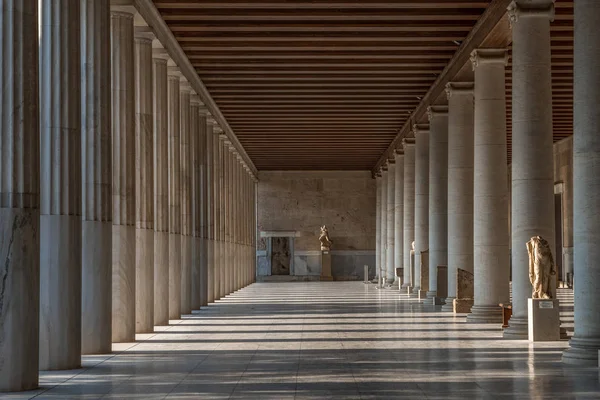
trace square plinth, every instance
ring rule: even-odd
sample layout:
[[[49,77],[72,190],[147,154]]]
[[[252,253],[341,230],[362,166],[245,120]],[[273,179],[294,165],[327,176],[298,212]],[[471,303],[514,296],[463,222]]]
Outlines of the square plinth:
[[[560,340],[560,326],[559,303],[558,299],[530,299],[528,301],[528,337],[530,342],[543,341],[556,341]]]
[[[472,307],[474,303],[474,299],[453,299],[453,311],[455,314],[459,314],[470,313]]]

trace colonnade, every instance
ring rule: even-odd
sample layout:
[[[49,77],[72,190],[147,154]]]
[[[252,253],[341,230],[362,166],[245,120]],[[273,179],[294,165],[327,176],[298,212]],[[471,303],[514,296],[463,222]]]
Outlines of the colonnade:
[[[527,339],[528,310],[526,300],[532,296],[528,273],[528,255],[525,244],[534,234],[547,238],[555,255],[554,198],[550,24],[554,14],[554,2],[550,0],[513,1],[508,10],[512,31],[512,143],[510,229],[506,126],[506,87],[505,68],[508,62],[507,49],[481,48],[472,52],[471,59],[474,76],[471,81],[457,80],[447,84],[447,106],[432,105],[429,110],[429,124],[414,125],[414,139],[406,139],[395,149],[396,165],[389,160],[376,175],[378,191],[377,259],[384,269],[404,268],[402,290],[408,294],[426,290],[429,298],[435,297],[439,287],[435,278],[437,266],[448,265],[448,284],[444,310],[452,312],[452,303],[457,294],[457,269],[473,273],[474,282],[473,305],[466,322],[501,324],[502,320],[500,303],[509,303],[510,264],[512,267],[512,316],[503,336],[508,339]],[[574,130],[575,334],[562,358],[565,363],[597,365],[600,346],[600,290],[600,252],[597,245],[600,232],[600,202],[597,190],[600,173],[600,144],[598,130],[600,118],[596,108],[600,98],[599,41],[600,5],[593,0],[577,0],[575,4]],[[403,206],[402,220],[397,209],[394,230],[386,226],[386,200]],[[396,188],[403,187],[392,199],[382,196],[389,184],[389,170],[397,172],[394,182]],[[429,250],[428,275],[420,267],[420,252]],[[415,246],[414,275],[411,270],[410,249],[414,240]],[[400,236],[400,242],[390,240],[389,235]],[[421,287],[427,276],[429,287]],[[389,255],[393,241],[394,256]]]
[[[82,354],[110,353],[113,342],[135,342],[135,334],[152,332],[155,325],[165,325],[255,281],[255,175],[203,104],[189,82],[132,5],[111,6],[108,0],[41,0],[41,33],[38,37],[38,0],[16,0],[4,3],[0,12],[2,22],[0,76],[5,78],[1,95],[0,180],[0,391],[31,390],[38,386],[38,371],[80,368]]]

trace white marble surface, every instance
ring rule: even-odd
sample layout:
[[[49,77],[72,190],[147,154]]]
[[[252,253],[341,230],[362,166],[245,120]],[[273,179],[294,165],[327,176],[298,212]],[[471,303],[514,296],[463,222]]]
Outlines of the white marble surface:
[[[136,319],[135,312],[135,294],[136,290],[135,285],[136,277],[135,256],[136,230],[135,226],[116,225],[112,225],[113,243],[113,250],[112,289],[113,296],[112,301],[112,342],[130,342],[134,340],[135,336]]]
[[[421,270],[421,252],[429,249],[429,134],[429,128],[426,124],[422,126],[415,126],[414,132],[415,136],[415,187],[414,238],[415,246],[415,275],[414,284],[415,292],[419,290],[427,290],[429,287],[421,287],[421,278],[423,274]]]
[[[527,337],[527,300],[531,295],[528,267],[528,253],[524,245],[532,236],[539,235],[546,238],[555,238],[554,183],[551,58],[550,21],[555,13],[550,11],[555,0],[537,0],[538,5],[547,7],[546,12],[530,11],[530,2],[521,1],[513,2],[517,8],[512,27],[512,120],[511,205],[511,214],[512,315],[509,326],[505,333],[506,337],[522,339]],[[556,254],[554,240],[549,240],[552,254]]]
[[[474,302],[469,319],[475,322],[502,322],[501,310],[497,305],[509,303],[509,276],[510,272],[508,184],[507,157],[506,122],[505,66],[508,60],[507,50],[479,49],[471,55],[475,71],[474,110],[474,267]]]
[[[38,25],[38,0],[16,0],[2,3],[0,41],[2,45],[0,52],[0,76],[11,78],[3,80],[0,95],[1,114],[0,147],[0,168],[3,172],[0,189],[0,390],[28,390],[38,385],[39,344],[40,228],[40,178],[39,69],[39,42],[37,30],[31,27]],[[22,33],[29,29],[28,36]]]
[[[81,59],[82,131],[82,230],[82,354],[103,354],[111,352],[111,343],[112,215],[112,143],[110,98],[111,94],[110,77],[110,3],[92,0],[81,1],[82,33]]]
[[[88,221],[83,220],[82,225],[82,243],[83,257],[82,280],[82,354],[106,354],[111,352],[112,338],[112,222]]]
[[[169,233],[169,305],[168,310],[169,319],[178,319],[181,315],[181,264],[182,256],[181,252],[182,248],[181,243],[182,238],[180,234]]]
[[[474,159],[474,131],[473,84],[469,82],[448,83],[447,90],[449,107],[448,126],[448,227],[448,241],[447,245],[448,253],[448,296],[444,310],[453,312],[452,299],[456,298],[457,290],[457,272],[458,268],[473,272],[473,191],[474,173],[473,169]]]
[[[52,2],[41,2],[40,71],[40,94],[39,98],[40,114],[40,226],[40,369],[78,368],[80,364],[81,344],[81,218],[82,214],[81,105],[80,10],[80,2],[57,0]]]
[[[40,264],[39,209],[24,209],[0,208],[0,279],[0,390],[25,390],[35,388],[38,382],[39,344],[39,310]]]
[[[154,234],[154,325],[168,325],[169,315],[169,234],[166,232],[159,232],[155,231]]]
[[[181,268],[180,291],[180,310],[181,314],[190,314],[192,309],[191,308],[192,266],[193,236],[181,235]]]
[[[465,317],[441,312],[439,307],[421,305],[390,290],[378,290],[361,282],[312,282],[308,283],[254,284],[196,313],[148,335],[137,335],[138,342],[115,345],[113,355],[84,357],[84,369],[72,371],[41,372],[41,390],[6,396],[13,399],[26,399],[37,395],[37,399],[177,399],[190,398],[213,399],[444,399],[598,399],[600,384],[597,368],[565,368],[560,362],[561,351],[567,346],[567,341],[530,344],[526,341],[503,340],[498,326],[487,324],[465,324]]]
[[[150,229],[138,229],[136,231],[136,246],[135,289],[135,303],[136,333],[149,333],[153,332],[154,322],[154,230]]]
[[[411,255],[412,244],[414,240],[414,211],[415,191],[415,148],[414,141],[403,140],[404,156],[404,193],[403,216],[403,257],[404,279],[403,287],[413,286],[411,271]]]

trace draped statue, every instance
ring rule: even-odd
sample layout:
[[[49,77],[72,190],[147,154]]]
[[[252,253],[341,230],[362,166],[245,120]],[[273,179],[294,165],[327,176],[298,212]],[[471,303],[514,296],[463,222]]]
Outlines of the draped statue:
[[[528,241],[526,245],[529,255],[529,273],[530,281],[533,287],[532,298],[537,299],[551,299],[553,291],[551,290],[552,276],[556,275],[556,268],[551,251],[549,243],[545,239],[540,236],[534,236]]]
[[[320,234],[319,238],[321,245],[321,250],[324,251],[329,251],[331,248],[332,242],[329,237],[327,228],[325,225],[320,228]]]

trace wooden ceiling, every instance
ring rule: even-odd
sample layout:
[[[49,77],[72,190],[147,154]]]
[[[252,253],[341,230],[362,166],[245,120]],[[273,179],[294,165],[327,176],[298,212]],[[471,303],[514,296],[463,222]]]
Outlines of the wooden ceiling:
[[[153,0],[156,6],[195,68],[236,135],[259,170],[296,169],[327,170],[338,169],[371,170],[403,128],[407,126],[431,88],[490,4],[499,1],[439,0],[394,0],[382,1],[330,0]],[[557,19],[553,26],[553,65],[555,96],[555,127],[557,138],[570,133],[572,94],[572,3],[558,0]]]

